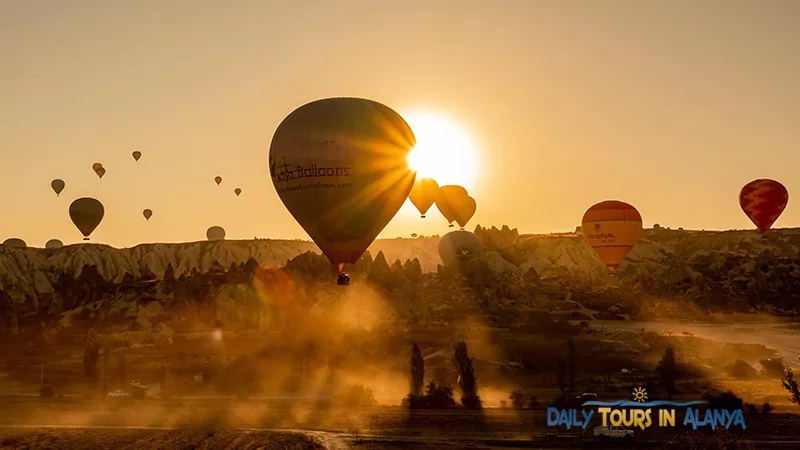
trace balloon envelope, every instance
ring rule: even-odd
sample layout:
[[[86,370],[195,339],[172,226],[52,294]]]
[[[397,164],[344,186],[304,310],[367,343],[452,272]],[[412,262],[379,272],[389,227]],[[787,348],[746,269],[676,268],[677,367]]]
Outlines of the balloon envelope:
[[[463,187],[455,185],[448,185],[440,187],[440,188],[435,202],[439,210],[448,222],[449,223],[455,222],[459,215],[459,210],[464,208],[464,203],[469,196],[467,192]]]
[[[216,185],[220,185],[222,181],[222,177],[218,176],[214,178]]]
[[[741,208],[759,230],[763,232],[769,230],[774,223],[785,209],[788,203],[788,190],[780,183],[776,181],[768,179],[757,179],[745,185],[740,191],[739,200]]]
[[[614,200],[601,202],[590,207],[583,216],[581,228],[583,235],[589,244],[612,272],[616,272],[618,267],[635,244],[642,230],[642,218],[638,211],[632,206],[623,202]]]
[[[137,161],[141,158],[142,154],[140,151],[134,151],[132,154],[133,158]]]
[[[483,250],[483,242],[478,236],[471,232],[463,230],[457,230],[446,234],[440,240],[438,246],[438,252],[442,261],[445,266],[449,266],[457,261],[464,261],[482,256]]]
[[[427,212],[436,200],[439,190],[438,182],[430,178],[417,178],[409,194],[409,199],[418,210],[424,219]]]
[[[241,194],[242,190],[240,188],[236,188],[234,191],[237,196],[239,196]]]
[[[3,242],[3,246],[14,248],[18,248],[23,249],[27,247],[27,245],[25,241],[21,239],[17,238],[8,238]]]
[[[92,166],[92,170],[96,172],[97,171],[101,168],[103,168],[103,165],[100,163],[94,163]]]
[[[104,208],[101,202],[93,198],[84,197],[76,200],[69,206],[69,214],[72,221],[83,235],[85,240],[88,240],[91,234],[101,222],[104,216]]]
[[[225,230],[221,227],[217,226],[213,226],[208,229],[206,235],[208,240],[222,240],[225,238],[226,234]]]
[[[146,210],[143,210],[143,216],[147,219],[145,220],[149,220],[153,214],[152,210],[148,209],[144,209]]]
[[[55,249],[60,248],[64,246],[63,242],[58,239],[51,239],[46,242],[45,247],[47,249]]]
[[[408,166],[406,158],[415,141],[412,130],[401,116],[387,106],[369,100],[353,98],[333,98],[311,102],[295,110],[282,121],[273,137],[269,154],[270,173],[274,186],[285,206],[340,273],[344,263],[355,263],[404,203],[413,185],[415,176]]]
[[[100,178],[101,178],[105,175],[106,171],[106,169],[102,167],[96,171],[96,172],[99,177]]]
[[[462,229],[466,226],[470,219],[474,216],[477,207],[476,202],[473,198],[468,196],[459,203],[456,212],[456,221]]]
[[[53,190],[57,195],[57,196],[62,192],[65,187],[65,183],[63,180],[59,179],[53,179],[51,183],[51,187]]]

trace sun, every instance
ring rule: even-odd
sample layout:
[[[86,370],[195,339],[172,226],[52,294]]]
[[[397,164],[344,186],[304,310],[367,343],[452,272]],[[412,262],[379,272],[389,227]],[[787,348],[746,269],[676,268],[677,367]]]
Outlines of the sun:
[[[402,115],[413,131],[417,142],[416,146],[412,149],[407,158],[410,168],[417,172],[417,178],[424,177],[435,179],[440,186],[447,185],[460,185],[469,191],[474,185],[478,175],[478,152],[471,138],[464,128],[454,121],[444,115],[425,111],[413,111]]]

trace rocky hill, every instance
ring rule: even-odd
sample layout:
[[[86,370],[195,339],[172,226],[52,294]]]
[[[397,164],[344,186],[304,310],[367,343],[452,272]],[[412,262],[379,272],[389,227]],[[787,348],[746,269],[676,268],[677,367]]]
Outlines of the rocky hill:
[[[479,274],[466,289],[495,315],[506,309],[542,307],[543,299],[580,300],[588,309],[612,309],[611,313],[642,314],[665,306],[657,300],[690,300],[695,307],[749,312],[765,309],[778,314],[794,314],[800,292],[800,229],[775,230],[763,235],[752,231],[687,231],[655,228],[646,230],[615,278],[610,278],[601,262],[579,234],[521,235],[507,227],[486,229],[479,226],[476,231],[487,247],[479,270],[490,270],[491,274]],[[286,268],[308,283],[328,283],[331,278],[325,258],[300,255],[319,251],[313,243],[304,241],[255,240],[140,245],[126,250],[93,244],[79,244],[53,250],[0,247],[0,326],[14,328],[23,317],[36,317],[35,323],[57,320],[76,308],[124,298],[129,302],[183,298],[188,302],[213,295],[223,286],[251,282],[257,268],[284,267],[290,259],[296,259]],[[447,310],[458,303],[447,289],[446,274],[438,267],[438,236],[376,241],[357,267],[348,270],[364,274],[364,279],[403,301],[396,305],[404,314],[426,315]]]

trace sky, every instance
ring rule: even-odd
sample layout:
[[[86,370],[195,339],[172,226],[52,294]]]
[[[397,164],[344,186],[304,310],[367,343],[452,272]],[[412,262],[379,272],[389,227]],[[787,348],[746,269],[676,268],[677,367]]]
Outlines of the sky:
[[[87,195],[103,201],[107,214],[91,240],[119,247],[148,242],[202,241],[209,225],[223,225],[231,239],[307,237],[280,201],[270,179],[267,164],[271,136],[285,115],[307,102],[326,97],[354,96],[377,100],[400,112],[432,112],[461,126],[475,147],[477,175],[464,182],[479,207],[467,228],[507,224],[523,233],[572,232],[589,206],[606,198],[626,201],[640,210],[646,225],[693,229],[753,228],[738,204],[738,189],[754,178],[779,179],[790,191],[790,204],[774,227],[800,227],[800,203],[794,204],[793,192],[800,191],[800,88],[800,2],[789,0],[614,1],[526,0],[407,0],[402,2],[281,0],[225,1],[189,0],[0,0],[0,195],[5,206],[0,238],[18,237],[35,247],[54,237],[71,244],[82,239],[67,215],[70,201]],[[408,202],[383,232],[382,237],[441,234],[451,231],[438,214],[422,220]],[[49,187],[52,179],[63,178],[68,186],[58,198]],[[102,162],[108,171],[102,180],[90,170],[93,162]],[[148,223],[140,213],[146,207],[155,213]],[[138,148],[144,156],[136,163],[130,153]],[[218,188],[212,179],[219,174],[224,180]]]

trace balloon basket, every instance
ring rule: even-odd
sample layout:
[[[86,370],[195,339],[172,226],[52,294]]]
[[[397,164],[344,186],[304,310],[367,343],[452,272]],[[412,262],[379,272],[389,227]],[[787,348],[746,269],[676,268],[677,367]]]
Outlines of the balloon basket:
[[[87,237],[83,238],[84,241],[88,241],[91,240]]]
[[[348,274],[343,273],[338,275],[337,284],[337,285],[341,286],[345,286],[350,285],[350,278]]]
[[[426,218],[426,215],[422,214],[424,215],[421,215],[421,218]]]
[[[449,227],[451,227],[451,228],[455,226],[452,224],[450,224]]]

